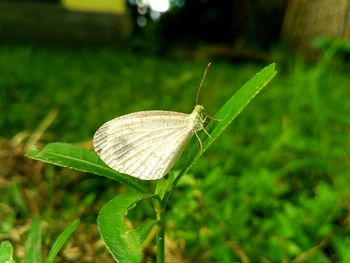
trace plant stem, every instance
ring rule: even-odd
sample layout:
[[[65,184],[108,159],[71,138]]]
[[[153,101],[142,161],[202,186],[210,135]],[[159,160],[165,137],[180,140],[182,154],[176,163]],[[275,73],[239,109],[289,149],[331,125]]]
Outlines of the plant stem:
[[[165,254],[164,252],[165,248],[164,244],[165,224],[164,216],[165,214],[165,205],[159,200],[158,199],[155,203],[155,209],[158,223],[157,242],[157,263],[164,263],[165,261]]]

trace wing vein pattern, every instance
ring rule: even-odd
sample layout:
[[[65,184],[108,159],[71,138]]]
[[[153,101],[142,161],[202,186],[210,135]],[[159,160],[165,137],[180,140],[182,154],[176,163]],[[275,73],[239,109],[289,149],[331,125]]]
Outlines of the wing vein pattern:
[[[129,114],[113,119],[105,124],[95,133],[93,141],[94,148],[104,162],[112,168],[120,172],[145,180],[154,180],[163,177],[173,165],[181,153],[183,149],[194,133],[192,123],[188,114],[164,111],[144,111]]]

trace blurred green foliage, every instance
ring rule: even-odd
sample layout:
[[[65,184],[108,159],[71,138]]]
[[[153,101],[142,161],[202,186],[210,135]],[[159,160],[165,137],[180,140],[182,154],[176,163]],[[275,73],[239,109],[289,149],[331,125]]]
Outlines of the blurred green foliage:
[[[174,254],[192,262],[230,262],[234,261],[253,262],[350,262],[349,190],[350,184],[349,160],[350,152],[350,117],[348,66],[335,58],[327,60],[327,65],[307,62],[299,58],[292,58],[280,65],[279,73],[267,89],[262,92],[217,141],[193,168],[192,173],[184,176],[169,203],[167,232],[169,244],[177,243]],[[191,112],[195,102],[195,94],[206,62],[153,57],[106,49],[61,50],[19,47],[0,47],[0,126],[3,136],[11,138],[19,132],[25,130],[33,131],[53,107],[59,109],[59,114],[42,139],[46,142],[55,141],[78,142],[90,140],[95,130],[104,122],[119,115],[139,110],[158,109]],[[54,209],[46,207],[51,204],[39,204],[40,211],[52,220],[77,213],[78,206],[85,223],[92,222],[98,210],[94,208],[112,197],[119,187],[95,178],[70,179],[74,174],[65,170],[46,168],[45,172],[52,198],[60,198]],[[236,65],[222,61],[214,62],[200,96],[200,102],[209,114],[216,111],[230,95],[263,66],[251,63]],[[13,209],[19,204],[19,217],[31,211],[21,198],[21,183],[17,181],[5,187],[17,189],[13,199],[8,189],[2,201],[10,205],[1,205],[8,210]],[[16,218],[15,213],[10,217],[1,216],[1,233],[6,233]],[[136,221],[143,214],[136,211],[132,214]],[[149,207],[139,204],[137,209],[149,211]],[[82,206],[90,208],[82,214]]]

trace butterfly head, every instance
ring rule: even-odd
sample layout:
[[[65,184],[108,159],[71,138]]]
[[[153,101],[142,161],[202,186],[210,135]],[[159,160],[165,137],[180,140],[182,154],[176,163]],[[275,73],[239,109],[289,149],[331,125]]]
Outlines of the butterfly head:
[[[194,111],[198,113],[202,113],[204,111],[204,107],[201,105],[196,105],[194,109]]]

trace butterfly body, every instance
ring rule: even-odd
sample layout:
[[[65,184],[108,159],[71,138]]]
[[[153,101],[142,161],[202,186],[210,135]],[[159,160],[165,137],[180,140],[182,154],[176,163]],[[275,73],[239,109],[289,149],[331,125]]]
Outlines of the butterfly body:
[[[196,132],[202,130],[204,125],[203,114],[203,106],[197,105],[191,114],[168,111],[142,111],[129,114],[118,117],[107,122],[98,129],[94,136],[93,141],[94,149],[105,163],[116,171],[145,180],[155,180],[164,177],[174,164],[179,157],[189,141]]]

